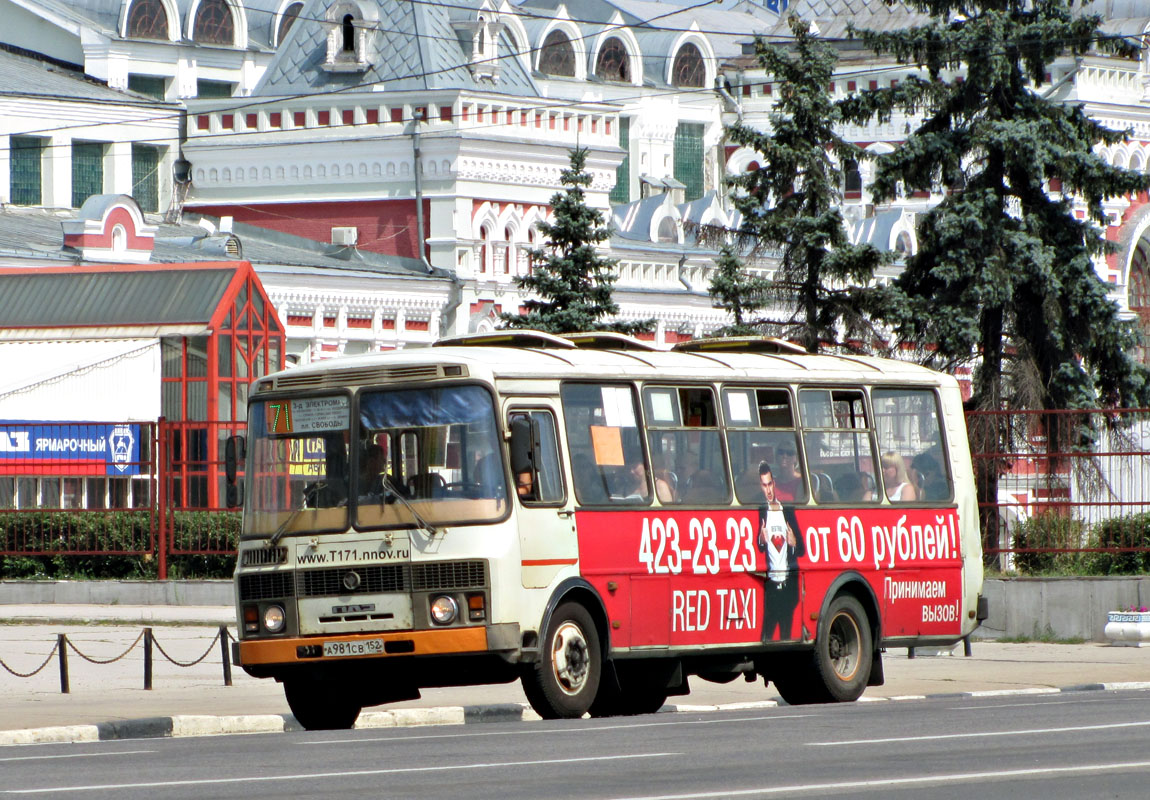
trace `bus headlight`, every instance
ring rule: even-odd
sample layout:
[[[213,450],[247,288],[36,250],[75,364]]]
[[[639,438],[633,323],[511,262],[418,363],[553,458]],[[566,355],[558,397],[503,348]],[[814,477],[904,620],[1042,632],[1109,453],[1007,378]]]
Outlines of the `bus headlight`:
[[[264,610],[263,621],[264,628],[270,633],[277,633],[284,629],[285,621],[285,613],[283,607],[276,605],[270,605]]]
[[[446,625],[450,624],[456,620],[458,615],[458,603],[451,597],[446,595],[442,595],[437,597],[432,601],[430,609],[432,620],[439,625]]]

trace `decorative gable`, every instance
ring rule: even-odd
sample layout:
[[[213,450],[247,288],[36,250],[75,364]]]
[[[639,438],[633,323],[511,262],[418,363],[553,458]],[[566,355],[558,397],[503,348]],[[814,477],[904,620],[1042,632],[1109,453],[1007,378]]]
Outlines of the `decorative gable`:
[[[156,226],[146,224],[140,208],[130,196],[119,194],[105,194],[88,197],[75,218],[63,222],[64,246],[78,250],[84,261],[126,263],[145,263],[150,261],[155,242]]]

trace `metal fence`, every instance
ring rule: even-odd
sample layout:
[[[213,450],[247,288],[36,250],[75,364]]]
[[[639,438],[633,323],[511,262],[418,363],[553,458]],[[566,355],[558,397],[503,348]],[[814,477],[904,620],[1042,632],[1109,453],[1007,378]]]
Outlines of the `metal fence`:
[[[238,513],[224,509],[223,443],[229,435],[244,431],[244,422],[169,422],[163,419],[153,423],[110,422],[106,423],[0,423],[0,556],[136,556],[157,558],[159,577],[166,578],[169,555],[234,555],[239,524]]]
[[[1150,511],[1150,409],[1111,410],[971,412],[966,416],[976,480],[983,489],[980,505],[984,549],[989,557],[1001,556],[1007,568],[1027,554],[1082,553],[1150,553],[1149,520],[1142,516]]]

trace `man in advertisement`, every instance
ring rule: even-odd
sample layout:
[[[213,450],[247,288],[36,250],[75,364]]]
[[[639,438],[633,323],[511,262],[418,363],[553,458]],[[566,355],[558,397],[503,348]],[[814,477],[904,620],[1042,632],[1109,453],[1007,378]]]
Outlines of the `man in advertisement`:
[[[774,476],[768,462],[761,462],[759,466],[759,479],[765,502],[759,508],[759,531],[757,539],[758,548],[765,556],[767,569],[764,584],[764,604],[762,641],[790,640],[793,620],[799,597],[798,574],[798,557],[805,554],[804,542],[798,534],[799,528],[793,507],[784,507],[778,494]]]

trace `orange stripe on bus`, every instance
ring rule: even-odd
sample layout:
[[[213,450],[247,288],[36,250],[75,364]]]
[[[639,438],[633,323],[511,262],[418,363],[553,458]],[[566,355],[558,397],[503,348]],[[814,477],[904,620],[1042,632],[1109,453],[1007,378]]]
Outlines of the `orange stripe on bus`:
[[[271,640],[252,640],[240,642],[241,664],[318,663],[344,659],[336,657],[299,658],[296,647],[308,645],[321,646],[323,642],[350,642],[371,639],[381,639],[385,642],[412,641],[413,649],[403,653],[362,656],[351,656],[346,658],[389,658],[398,655],[428,655],[481,652],[487,651],[486,629],[481,626],[430,631],[415,631],[349,635],[339,635]]]
[[[563,559],[548,559],[522,560],[522,567],[540,566],[573,565],[577,563],[577,558],[567,558]]]

